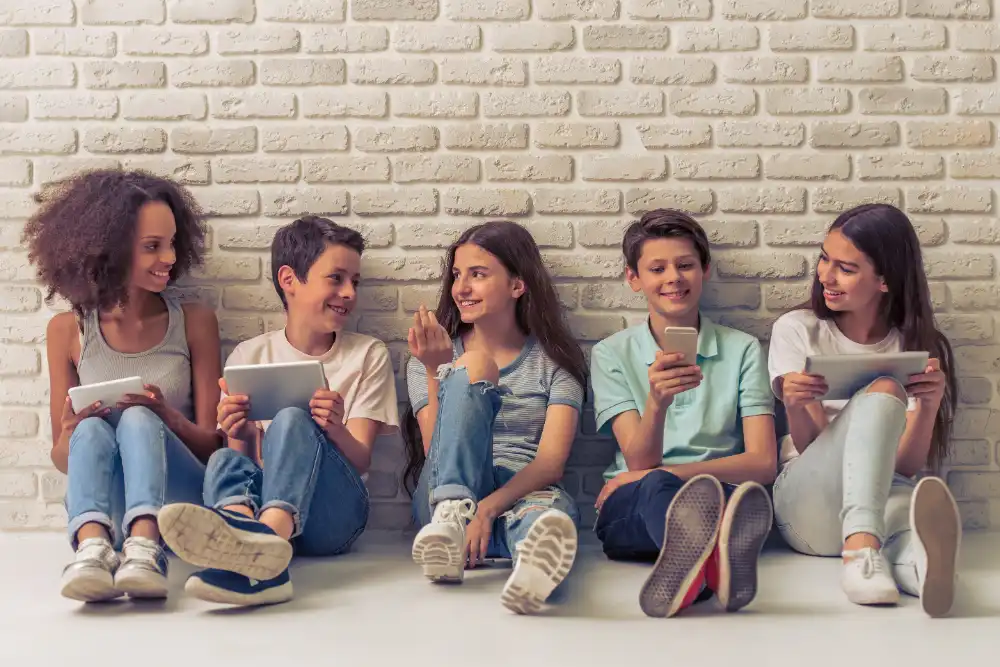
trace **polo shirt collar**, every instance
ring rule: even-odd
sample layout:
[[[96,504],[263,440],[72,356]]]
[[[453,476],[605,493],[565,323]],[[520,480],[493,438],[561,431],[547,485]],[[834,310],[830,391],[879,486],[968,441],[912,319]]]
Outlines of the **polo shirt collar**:
[[[718,336],[716,327],[712,321],[702,313],[699,313],[698,357],[707,359],[718,355]],[[651,331],[649,316],[637,335],[637,341],[642,357],[645,361],[647,366],[651,365],[655,360],[656,352],[660,349]]]

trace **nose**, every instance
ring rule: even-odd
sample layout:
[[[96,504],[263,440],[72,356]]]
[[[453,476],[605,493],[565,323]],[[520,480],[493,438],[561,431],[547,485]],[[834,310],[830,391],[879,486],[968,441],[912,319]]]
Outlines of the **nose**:
[[[159,261],[164,264],[173,265],[176,261],[176,252],[174,248],[168,245],[160,254]]]
[[[680,278],[680,273],[675,266],[670,266],[665,267],[663,275],[665,279],[669,282],[677,282]]]
[[[342,288],[340,292],[340,297],[346,300],[352,300],[356,298],[357,293],[357,289],[355,285],[350,282],[346,282]]]

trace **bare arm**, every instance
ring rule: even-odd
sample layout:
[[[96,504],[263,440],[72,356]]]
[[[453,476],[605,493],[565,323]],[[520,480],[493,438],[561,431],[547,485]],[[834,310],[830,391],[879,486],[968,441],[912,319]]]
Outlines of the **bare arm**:
[[[924,372],[911,377],[906,391],[916,400],[916,409],[907,413],[907,424],[897,450],[896,463],[896,472],[908,477],[914,476],[925,467],[929,458],[936,418],[946,391],[947,379],[940,369],[939,359],[931,358]]]
[[[380,427],[379,422],[366,418],[353,418],[347,420],[344,428],[331,439],[337,448],[354,467],[359,474],[365,474],[370,468],[374,442]]]
[[[752,481],[765,485],[773,482],[776,475],[777,463],[777,447],[775,437],[774,417],[768,414],[742,418],[742,425],[746,452],[708,461],[665,466],[662,468],[685,480],[700,474],[711,474],[724,483],[735,484]]]
[[[429,369],[425,369],[427,374],[428,404],[417,413],[416,417],[420,430],[425,456],[429,454],[430,445],[436,423],[439,405],[438,395],[439,387],[439,383],[436,372]]]
[[[53,446],[50,455],[52,462],[60,472],[68,473],[69,434],[62,434],[62,417],[70,388],[78,386],[80,381],[72,356],[73,341],[79,339],[79,331],[76,318],[72,313],[62,313],[52,318],[47,326],[46,339],[46,351],[50,385],[50,417]]]
[[[212,310],[199,304],[184,304],[186,335],[191,357],[192,387],[195,419],[193,423],[178,411],[172,410],[167,413],[167,425],[201,461],[206,461],[223,443],[217,428],[218,383],[221,376],[221,362],[220,343],[217,318]]]
[[[818,436],[827,427],[828,421],[821,402],[816,397],[826,392],[825,380],[818,376],[799,373],[790,373],[778,379],[779,394],[785,406],[791,436],[796,450],[801,454]]]
[[[627,468],[631,470],[653,469],[661,465],[663,460],[663,437],[666,421],[667,409],[659,404],[650,396],[647,400],[644,413],[641,418],[637,410],[630,410],[614,417],[611,423],[613,433],[623,454]]]

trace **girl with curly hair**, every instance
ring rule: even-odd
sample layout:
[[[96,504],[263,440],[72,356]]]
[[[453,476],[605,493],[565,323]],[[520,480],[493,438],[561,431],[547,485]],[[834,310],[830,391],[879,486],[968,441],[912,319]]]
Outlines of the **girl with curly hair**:
[[[41,207],[27,223],[23,238],[40,282],[47,288],[46,301],[60,296],[73,310],[55,315],[47,327],[47,355],[50,381],[53,464],[69,476],[66,498],[70,539],[77,556],[63,571],[61,594],[79,601],[107,600],[125,595],[135,598],[163,598],[167,594],[166,563],[155,518],[161,506],[174,501],[200,502],[205,462],[221,443],[215,426],[221,361],[218,327],[214,312],[203,305],[181,304],[165,288],[202,261],[206,232],[202,212],[190,194],[171,181],[136,171],[100,170],[81,173],[45,189],[37,196]],[[145,393],[128,395],[114,406],[95,404],[75,412],[67,393],[70,388],[135,376],[143,377]]]

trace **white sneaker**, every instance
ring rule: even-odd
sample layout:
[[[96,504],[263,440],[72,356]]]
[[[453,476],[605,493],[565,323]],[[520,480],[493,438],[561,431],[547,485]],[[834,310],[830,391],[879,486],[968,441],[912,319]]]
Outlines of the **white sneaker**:
[[[412,553],[413,560],[423,568],[424,575],[434,582],[462,582],[464,578],[464,565],[465,529],[467,522],[475,516],[475,504],[470,498],[461,500],[445,500],[436,504],[432,521],[419,531],[413,543]]]
[[[65,597],[84,602],[104,601],[116,598],[123,594],[114,586],[114,575],[119,566],[120,560],[109,540],[102,538],[89,538],[79,543],[73,562],[64,569],[61,584],[61,594]]]
[[[165,598],[168,592],[167,581],[167,560],[163,548],[155,541],[142,537],[130,537],[125,540],[123,547],[124,558],[115,575],[115,585],[117,589],[133,598]]]
[[[519,614],[530,614],[538,611],[556,587],[566,578],[574,562],[578,544],[577,529],[571,518],[565,512],[551,509],[541,514],[532,525],[525,538],[518,546],[518,558],[511,575],[508,579],[501,594],[501,602],[508,609]]]
[[[887,563],[879,550],[871,547],[865,547],[852,551],[844,551],[842,555],[848,559],[843,565],[842,578],[842,588],[851,602],[861,605],[886,605],[897,604],[899,600],[899,593],[896,583],[891,574]]]
[[[920,480],[913,493],[910,506],[910,523],[917,549],[918,561],[918,577],[920,585],[920,599],[923,610],[931,617],[940,617],[948,614],[953,606],[956,578],[956,570],[962,533],[961,519],[955,499],[944,482],[939,477],[927,477]]]

